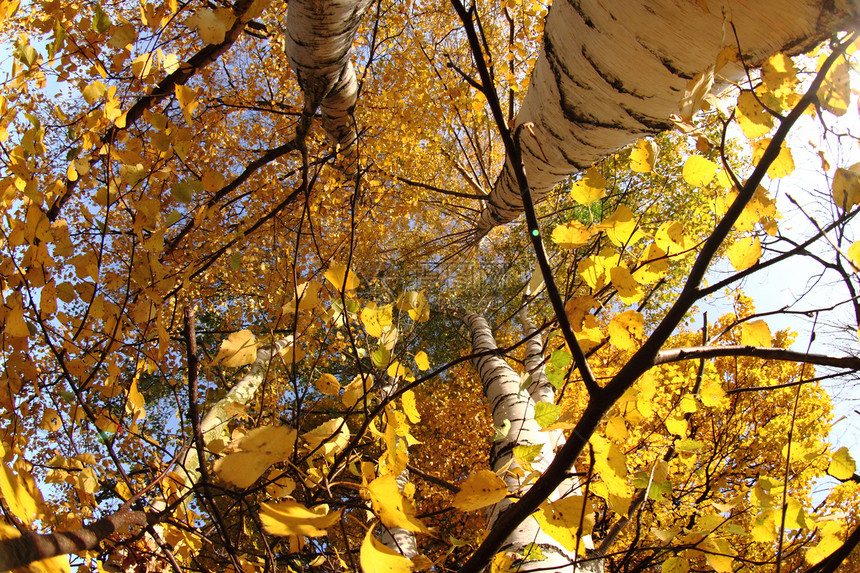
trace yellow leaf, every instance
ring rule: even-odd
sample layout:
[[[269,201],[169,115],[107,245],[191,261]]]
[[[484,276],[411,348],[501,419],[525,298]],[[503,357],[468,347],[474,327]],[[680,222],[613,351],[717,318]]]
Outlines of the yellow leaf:
[[[797,530],[810,528],[806,518],[806,513],[802,503],[793,497],[789,497],[786,504],[785,513],[785,525],[786,529]]]
[[[231,9],[222,7],[215,10],[207,8],[200,8],[190,17],[186,21],[186,25],[195,28],[203,41],[209,44],[219,44],[224,42],[226,34],[235,22],[235,17]]]
[[[819,101],[823,108],[838,116],[844,115],[847,111],[850,103],[851,91],[849,73],[850,67],[848,63],[844,58],[840,58],[829,70],[818,92]],[[827,56],[823,54],[819,61],[819,66]]]
[[[14,308],[6,314],[4,332],[8,337],[26,337],[30,335],[29,329],[24,319],[22,308]]]
[[[144,80],[149,75],[152,70],[152,66],[154,58],[153,54],[147,53],[143,53],[134,59],[131,65],[133,75],[140,80]]]
[[[832,181],[832,195],[835,205],[841,209],[845,210],[849,210],[854,206],[860,204],[860,163],[852,165],[849,169],[837,168]]]
[[[699,155],[692,155],[686,160],[682,170],[682,175],[685,181],[690,185],[694,187],[701,187],[705,186],[712,181],[718,168],[717,164]]]
[[[320,378],[316,381],[315,386],[323,395],[336,396],[339,394],[340,386],[336,378],[331,373],[325,373],[320,376]]]
[[[44,412],[39,426],[42,429],[48,431],[58,431],[61,427],[61,421],[58,412],[48,407]]]
[[[596,434],[589,439],[595,450],[595,470],[607,488],[607,493],[621,497],[629,495],[631,489],[627,479],[626,456],[616,445],[603,437]]]
[[[643,339],[644,333],[644,316],[640,313],[634,310],[628,310],[614,316],[610,321],[608,328],[608,332],[611,344],[622,350],[632,349]]]
[[[594,513],[590,502],[585,502],[583,496],[569,496],[553,502],[543,502],[533,516],[540,525],[542,530],[558,542],[568,551],[572,552],[579,548],[581,553],[584,549],[582,539],[577,539],[577,532],[581,529],[581,535],[589,535],[594,525]]]
[[[745,136],[750,139],[754,139],[769,133],[773,126],[773,117],[761,105],[753,93],[748,91],[743,91],[739,96],[737,102],[737,114],[738,122]]]
[[[605,435],[612,440],[625,440],[628,436],[627,428],[623,417],[619,416],[614,416],[608,420],[605,430]]]
[[[630,153],[629,161],[631,170],[643,173],[651,172],[655,163],[658,151],[656,143],[650,139],[641,139],[636,144]]]
[[[320,305],[321,301],[318,295],[318,292],[322,285],[316,281],[310,281],[297,285],[296,290],[296,295],[291,302],[283,306],[282,310],[286,314],[295,314],[297,306],[299,310],[312,310]]]
[[[238,367],[253,363],[256,359],[257,355],[257,343],[253,334],[250,330],[244,329],[237,332],[231,333],[226,340],[222,341],[219,351],[213,361],[213,365],[221,363],[224,367]]]
[[[379,519],[388,527],[397,527],[415,532],[430,533],[429,529],[425,526],[415,517],[413,508],[408,499],[404,497],[398,486],[395,475],[389,474],[374,479],[367,487],[373,509]]]
[[[850,261],[856,272],[860,271],[860,241],[855,241],[849,248],[847,254]]]
[[[633,273],[635,280],[641,284],[649,284],[655,282],[666,275],[669,266],[668,259],[665,258],[668,252],[656,244],[657,236],[655,236],[655,242],[650,244],[646,251],[642,254],[638,262],[639,266]]]
[[[296,482],[286,474],[286,470],[280,474],[273,478],[271,482],[266,487],[266,493],[272,498],[278,499],[290,496],[296,487]]]
[[[360,374],[355,376],[351,383],[347,386],[341,399],[346,407],[351,408],[369,391],[373,384],[373,377],[370,375],[363,375]]]
[[[400,311],[407,311],[411,319],[416,322],[424,322],[429,320],[429,303],[426,298],[424,291],[417,292],[415,291],[408,291],[400,296],[396,305]],[[396,333],[396,328],[391,331]]]
[[[767,169],[767,175],[772,179],[777,179],[785,177],[791,174],[795,167],[792,154],[789,148],[783,143],[780,148],[778,155]],[[771,138],[763,138],[753,143],[753,162],[758,163],[772,140]]]
[[[820,528],[820,540],[818,544],[807,551],[805,557],[806,561],[811,565],[818,563],[838,549],[842,546],[842,525],[837,521],[825,521]]]
[[[762,250],[760,240],[756,237],[746,237],[738,240],[728,248],[726,253],[733,268],[739,271],[744,270],[756,264],[762,256]]]
[[[321,424],[312,430],[302,435],[302,437],[307,443],[307,449],[310,451],[315,451],[314,457],[330,457],[342,451],[348,443],[351,436],[350,432],[343,418],[336,418]]]
[[[610,269],[611,282],[615,287],[621,300],[625,304],[632,304],[639,301],[644,296],[641,287],[636,281],[628,269],[621,267],[614,267]]]
[[[711,543],[714,545],[714,552],[706,554],[706,559],[709,565],[713,568],[716,573],[732,573],[734,569],[732,565],[734,560],[735,551],[731,544],[727,539],[717,538],[710,538]]]
[[[405,390],[401,396],[401,400],[404,412],[412,424],[418,424],[421,420],[420,414],[418,410],[414,392],[411,390]]]
[[[420,351],[415,354],[414,359],[419,370],[424,372],[430,368],[429,360],[428,356],[425,351]]]
[[[0,491],[7,506],[13,515],[29,526],[34,519],[41,516],[42,496],[31,476],[23,472],[17,475],[0,459]]]
[[[339,292],[348,292],[358,287],[361,283],[354,271],[348,270],[346,266],[332,261],[324,275],[331,285]]]
[[[179,103],[186,122],[190,124],[193,118],[193,114],[199,104],[197,100],[197,92],[191,88],[184,85],[177,84],[175,87],[175,92],[177,100]]]
[[[491,565],[491,569],[490,573],[509,573],[513,564],[513,558],[506,552],[498,552],[493,558]]]
[[[570,193],[571,198],[576,202],[581,204],[588,205],[604,197],[606,188],[606,180],[596,168],[592,167],[587,170],[581,179],[572,185]]]
[[[671,435],[675,435],[683,437],[687,436],[688,424],[686,420],[683,416],[671,416],[666,419],[664,423],[668,431]]]
[[[381,337],[385,327],[392,325],[392,305],[385,305],[379,308],[375,302],[369,302],[362,310],[360,314],[361,321],[369,335],[375,338]]]
[[[741,336],[740,341],[742,345],[746,345],[762,347],[772,347],[771,336],[771,332],[767,323],[762,320],[744,322],[741,326]]]
[[[856,470],[856,463],[848,448],[843,446],[834,453],[827,470],[828,474],[841,481],[846,481],[852,478]]]
[[[285,461],[291,457],[294,451],[297,433],[294,429],[284,426],[263,426],[251,430],[245,435],[230,443],[223,451],[228,454],[214,462],[214,471],[221,479],[240,488],[250,487],[273,464]]]
[[[544,280],[541,272],[538,267],[533,274],[529,282],[526,286],[525,291],[525,296],[534,296],[541,292],[545,286]]]
[[[693,413],[697,411],[698,407],[698,403],[695,396],[691,394],[685,394],[681,400],[680,407],[682,412],[689,413]]]
[[[398,552],[386,546],[374,538],[372,534],[372,528],[368,528],[360,549],[360,563],[363,573],[411,573],[414,569],[413,562]]]
[[[138,389],[138,378],[136,376],[130,385],[128,391],[127,401],[125,407],[126,413],[132,415],[135,420],[142,419],[146,414],[144,407],[145,405],[145,401]]]
[[[661,573],[687,573],[690,569],[688,560],[680,556],[673,556],[665,560],[661,566]]]
[[[390,363],[386,371],[389,377],[394,378],[401,378],[410,382],[415,380],[414,375],[410,369],[396,360]]]
[[[583,327],[584,320],[591,310],[600,306],[595,298],[589,295],[585,295],[573,298],[568,301],[565,306],[565,311],[569,318],[572,327],[575,332],[579,332]]]
[[[480,470],[466,478],[460,485],[460,491],[455,495],[452,505],[457,508],[464,511],[471,511],[497,503],[506,497],[509,488],[500,477],[490,470]]]
[[[586,245],[592,233],[588,228],[577,220],[570,221],[572,222],[556,226],[551,235],[551,240],[562,248],[571,249]]]
[[[279,536],[287,536],[292,535],[310,537],[318,537],[327,535],[325,529],[337,523],[340,518],[340,510],[332,513],[318,513],[293,500],[286,500],[278,503],[260,503],[261,511],[259,515],[264,528],[269,534]]]
[[[615,246],[625,246],[634,244],[647,235],[638,230],[639,224],[637,218],[628,207],[622,204],[614,211],[612,215],[599,225],[599,228],[606,231],[606,235]]]

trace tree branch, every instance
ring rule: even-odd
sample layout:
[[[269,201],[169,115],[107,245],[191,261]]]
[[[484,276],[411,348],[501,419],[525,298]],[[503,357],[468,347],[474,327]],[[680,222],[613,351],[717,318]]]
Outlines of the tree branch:
[[[795,351],[780,348],[760,347],[745,345],[728,345],[726,346],[698,346],[677,348],[659,351],[653,363],[655,365],[671,363],[693,359],[704,359],[731,356],[745,356],[772,360],[787,361],[860,370],[860,357],[848,356],[832,356]]]
[[[163,514],[151,514],[141,511],[121,511],[102,518],[90,524],[71,531],[46,534],[39,534],[32,532],[24,532],[18,538],[0,540],[0,571],[5,571],[25,566],[33,562],[65,554],[78,553],[97,548],[101,542],[114,533],[128,530],[133,527],[144,527],[161,522]]]

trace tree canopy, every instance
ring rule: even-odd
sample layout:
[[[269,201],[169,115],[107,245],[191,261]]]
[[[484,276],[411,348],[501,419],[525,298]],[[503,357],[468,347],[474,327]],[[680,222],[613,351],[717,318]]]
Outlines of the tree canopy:
[[[835,393],[857,379],[860,243],[852,229],[859,204],[856,6],[847,2],[618,2],[317,0],[157,3],[0,0],[0,26],[8,70],[0,89],[0,295],[0,570],[101,571],[632,571],[854,571],[860,532],[860,480],[849,444],[834,444]],[[803,289],[788,302],[760,294],[762,277],[787,264]]]

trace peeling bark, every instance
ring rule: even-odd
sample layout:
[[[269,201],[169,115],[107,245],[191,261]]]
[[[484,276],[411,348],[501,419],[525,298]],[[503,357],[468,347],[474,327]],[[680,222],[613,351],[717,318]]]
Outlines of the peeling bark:
[[[534,136],[523,130],[522,147],[523,162],[534,201],[542,199],[562,180],[642,137],[670,128],[670,115],[679,112],[688,81],[712,67],[723,46],[740,45],[745,63],[757,67],[769,56],[782,51],[792,54],[802,53],[833,33],[852,27],[853,21],[846,2],[821,2],[817,0],[770,0],[752,3],[735,0],[680,1],[666,0],[603,2],[595,0],[569,0],[553,3],[546,21],[543,48],[535,65],[527,93],[515,120],[515,127],[530,124]],[[482,236],[494,226],[510,222],[523,211],[522,201],[511,162],[508,158],[476,222],[477,230]],[[722,69],[722,76],[735,79],[743,77],[743,68],[737,63]],[[719,92],[729,84],[717,82],[711,92]],[[738,31],[736,41],[730,24]]]
[[[370,4],[370,0],[291,0],[288,7],[285,52],[296,75],[304,96],[304,114],[310,118],[320,108],[323,127],[328,136],[348,155],[354,154],[354,144],[357,136],[354,124],[353,111],[356,103],[358,86],[354,69],[349,59],[349,54],[360,20]]]

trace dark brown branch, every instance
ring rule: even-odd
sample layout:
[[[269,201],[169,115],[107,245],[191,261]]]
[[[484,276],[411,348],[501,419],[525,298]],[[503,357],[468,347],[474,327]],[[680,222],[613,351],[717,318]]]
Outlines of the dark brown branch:
[[[0,572],[25,566],[33,562],[65,554],[77,553],[98,548],[100,543],[114,533],[134,527],[140,528],[160,523],[162,514],[151,514],[141,511],[121,511],[74,530],[47,534],[39,534],[25,531],[19,538],[0,540]]]
[[[659,351],[653,365],[665,364],[692,359],[704,359],[729,356],[744,356],[772,360],[787,361],[810,364],[860,370],[860,357],[848,356],[841,357],[807,353],[780,348],[760,347],[745,345],[729,345],[725,346],[700,346],[677,348]]]
[[[482,195],[459,192],[441,188],[428,184],[419,182],[395,175],[394,178],[411,186],[422,188],[438,193],[462,198],[471,199],[482,200],[486,199],[486,195]]]

